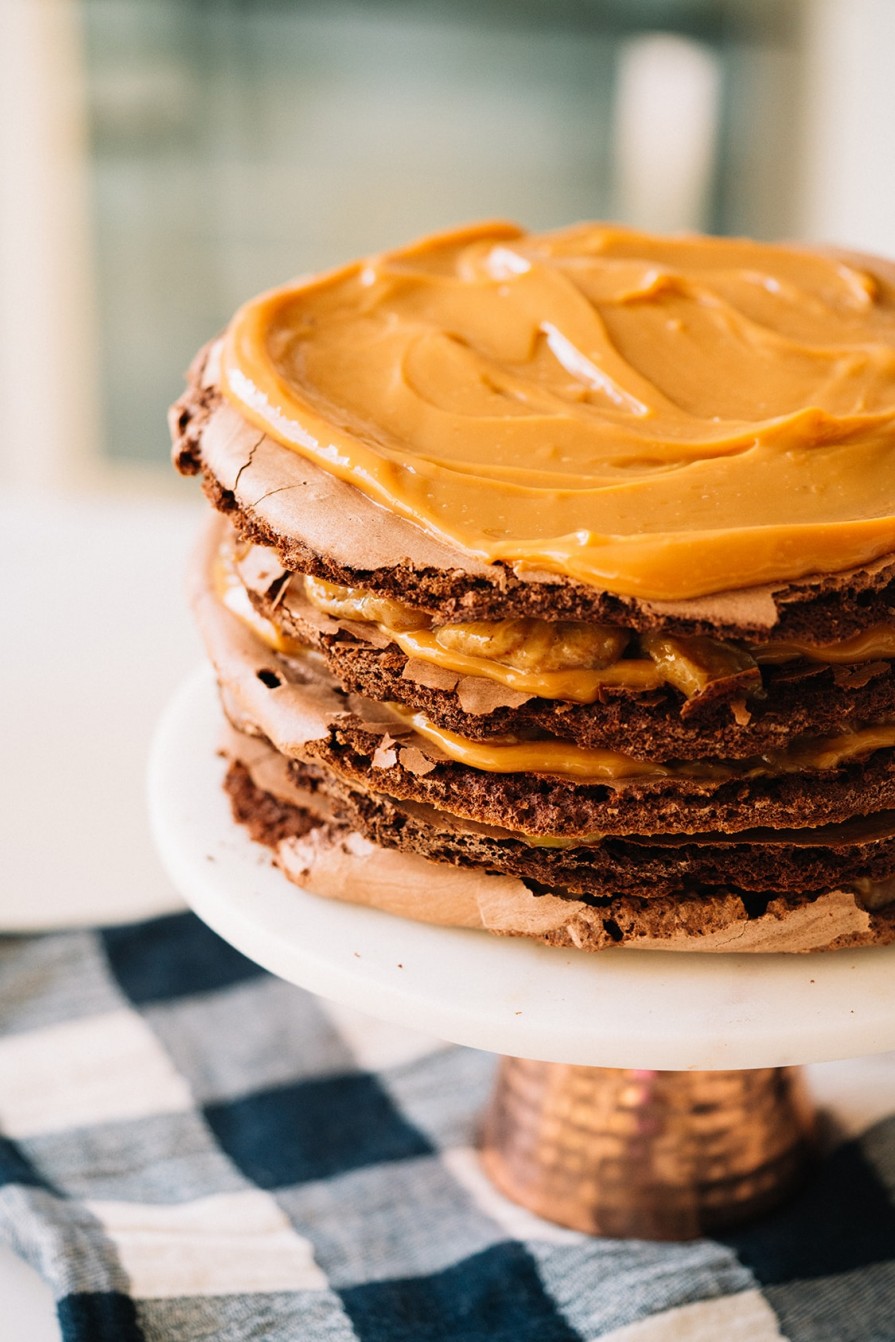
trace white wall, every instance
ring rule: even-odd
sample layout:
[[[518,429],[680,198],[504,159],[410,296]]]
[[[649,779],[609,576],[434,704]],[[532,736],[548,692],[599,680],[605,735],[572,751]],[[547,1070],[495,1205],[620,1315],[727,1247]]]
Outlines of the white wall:
[[[799,231],[806,239],[827,241],[895,256],[895,0],[805,0],[804,11],[806,37],[805,60],[806,113],[804,120],[804,164]]]
[[[35,485],[59,483],[92,456],[96,433],[96,378],[86,165],[86,136],[82,95],[82,69],[76,0],[0,0],[0,355],[0,478]]]

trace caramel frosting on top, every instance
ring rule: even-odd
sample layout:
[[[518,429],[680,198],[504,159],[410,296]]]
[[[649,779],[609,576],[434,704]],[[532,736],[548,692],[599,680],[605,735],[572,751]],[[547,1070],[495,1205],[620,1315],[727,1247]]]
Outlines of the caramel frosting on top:
[[[224,339],[222,390],[249,422],[431,534],[483,562],[507,562],[521,574],[545,570],[621,595],[668,602],[858,567],[895,550],[895,281],[884,263],[797,248],[691,236],[662,239],[614,226],[589,224],[537,236],[510,224],[490,223],[431,238],[262,295],[239,310]]]

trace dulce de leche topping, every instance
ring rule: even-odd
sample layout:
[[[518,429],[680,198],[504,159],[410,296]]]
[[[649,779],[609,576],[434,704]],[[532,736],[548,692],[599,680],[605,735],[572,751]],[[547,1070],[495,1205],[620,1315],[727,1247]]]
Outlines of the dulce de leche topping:
[[[223,391],[252,423],[423,528],[479,559],[550,571],[620,594],[673,600],[855,567],[895,550],[895,281],[881,263],[745,241],[691,237],[662,239],[612,226],[584,225],[545,235],[526,234],[510,224],[488,224],[429,239],[263,295],[239,310],[226,335],[222,367]]]

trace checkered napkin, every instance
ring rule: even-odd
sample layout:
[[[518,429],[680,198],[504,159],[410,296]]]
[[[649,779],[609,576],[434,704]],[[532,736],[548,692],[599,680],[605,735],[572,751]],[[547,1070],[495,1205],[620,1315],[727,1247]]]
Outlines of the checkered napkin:
[[[186,913],[121,928],[0,941],[0,1236],[40,1270],[55,1292],[63,1335],[72,1342],[249,1342],[574,1342],[601,1337],[616,1342],[772,1342],[892,1342],[895,1324],[895,1057],[811,1068],[811,1082],[835,1120],[837,1136],[822,1174],[798,1200],[763,1223],[721,1239],[674,1245],[592,1239],[545,1223],[503,1199],[482,1176],[473,1148],[476,1120],[493,1080],[494,1058],[371,1021],[268,976]]]

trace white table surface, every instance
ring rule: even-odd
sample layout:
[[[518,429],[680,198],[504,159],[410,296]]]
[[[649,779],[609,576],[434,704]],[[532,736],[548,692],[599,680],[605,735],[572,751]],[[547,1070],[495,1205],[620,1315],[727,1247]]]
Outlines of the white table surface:
[[[149,833],[145,799],[146,759],[156,719],[177,683],[203,657],[184,599],[184,566],[205,505],[187,486],[183,502],[138,497],[54,496],[6,489],[0,504],[0,527],[3,536],[0,591],[0,735],[4,759],[0,845],[0,933],[128,921],[184,906],[162,868]],[[50,1293],[33,1271],[5,1248],[0,1248],[0,1342],[47,1342],[60,1336]]]
[[[163,872],[149,834],[145,804],[145,765],[155,721],[176,684],[203,656],[185,603],[184,567],[204,506],[186,486],[190,499],[181,504],[158,499],[37,496],[7,491],[0,505],[2,536],[0,617],[3,639],[0,661],[0,738],[3,744],[0,928],[7,931],[127,921],[182,905]]]

